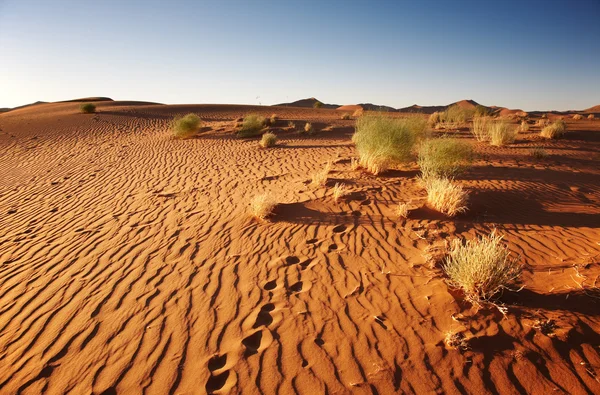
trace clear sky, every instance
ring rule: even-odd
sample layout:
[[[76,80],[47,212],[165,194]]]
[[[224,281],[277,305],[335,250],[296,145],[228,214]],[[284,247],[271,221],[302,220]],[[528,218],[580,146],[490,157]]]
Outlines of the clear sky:
[[[0,107],[12,107],[36,101],[56,101],[88,96],[107,96],[117,100],[143,100],[167,103],[222,103],[273,104],[315,96],[325,103],[348,104],[367,102],[396,107],[445,104],[468,98],[480,103],[529,110],[551,110],[584,109],[600,103],[600,0],[488,1],[412,0],[408,1],[248,0],[173,1],[81,0],[0,0]]]

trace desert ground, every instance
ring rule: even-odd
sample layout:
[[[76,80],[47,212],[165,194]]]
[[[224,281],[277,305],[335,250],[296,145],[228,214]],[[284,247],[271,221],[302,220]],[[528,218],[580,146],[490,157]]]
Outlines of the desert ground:
[[[40,104],[0,113],[0,393],[13,394],[198,394],[205,393],[290,394],[494,393],[573,394],[600,393],[600,119],[564,117],[569,132],[561,140],[542,139],[534,122],[541,114],[529,114],[531,129],[520,133],[515,142],[499,148],[475,141],[467,128],[443,132],[472,143],[478,155],[472,167],[456,179],[470,194],[468,212],[450,218],[428,207],[415,162],[374,176],[351,165],[357,153],[352,140],[356,118],[342,119],[336,109],[227,105],[163,105],[134,102],[100,101],[94,114],[81,114],[77,102]],[[501,309],[490,306],[476,309],[449,285],[435,257],[450,240],[490,234],[495,229],[523,267],[521,290],[500,295]],[[257,138],[243,139],[234,135],[234,121],[252,112],[280,118],[270,128],[280,140],[274,148],[260,148]],[[193,139],[174,139],[169,126],[174,116],[195,112],[205,123]],[[258,220],[247,214],[252,197],[267,192],[278,202],[270,218]],[[311,174],[332,163],[325,186],[310,186]],[[336,183],[345,183],[349,193],[336,202],[331,190]],[[411,209],[407,219],[397,217],[395,206],[406,201]],[[549,155],[537,159],[528,154],[533,147],[543,147]],[[316,134],[297,133],[307,121],[313,124]],[[459,346],[447,343],[448,334],[458,334]]]

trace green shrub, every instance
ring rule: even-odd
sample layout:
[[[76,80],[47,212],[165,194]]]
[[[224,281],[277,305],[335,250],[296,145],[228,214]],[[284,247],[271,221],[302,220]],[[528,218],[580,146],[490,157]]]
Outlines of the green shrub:
[[[96,110],[96,106],[92,103],[81,103],[79,107],[81,113],[94,113]]]
[[[271,133],[264,133],[259,144],[264,148],[267,148],[275,146],[277,142],[277,137],[275,134]]]
[[[436,177],[452,177],[458,175],[470,166],[473,158],[473,150],[472,145],[459,139],[445,138],[439,138],[435,139],[429,139],[423,142],[419,150],[418,161],[423,177],[423,178]]]
[[[265,118],[257,114],[249,114],[244,117],[240,130],[237,133],[239,137],[251,137],[260,135],[265,125]]]
[[[426,125],[426,121],[423,117],[417,116],[402,118],[393,118],[378,114],[380,115],[367,115],[358,119],[356,125],[356,131],[352,139],[356,146],[362,166],[375,174],[386,169],[389,165],[409,161],[412,157],[412,152],[416,142],[423,136]]]
[[[547,138],[554,139],[562,137],[566,131],[566,125],[564,121],[559,120],[543,128],[540,134],[542,137]]]
[[[200,129],[201,125],[201,121],[200,117],[195,114],[191,113],[184,116],[179,116],[174,118],[171,124],[171,127],[174,137],[179,138],[188,138],[194,135]]]
[[[491,145],[498,146],[502,146],[513,143],[515,141],[518,131],[515,126],[503,121],[497,121],[488,123],[488,133]]]
[[[463,244],[458,240],[454,240],[443,268],[449,279],[449,285],[462,290],[468,300],[477,305],[483,301],[488,301],[504,289],[510,289],[509,286],[517,281],[521,273],[521,267],[517,257],[512,257],[507,248],[501,244],[502,237],[496,235],[495,230],[488,236],[474,240],[470,240]]]

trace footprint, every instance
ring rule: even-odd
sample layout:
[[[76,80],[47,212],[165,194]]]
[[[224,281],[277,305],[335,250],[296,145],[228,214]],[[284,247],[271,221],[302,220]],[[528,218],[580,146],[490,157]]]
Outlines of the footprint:
[[[270,313],[272,311],[276,308],[275,307],[273,303],[268,303],[263,306],[259,312],[255,323],[253,326],[254,329],[264,325],[265,326],[266,326],[270,325],[273,321],[273,319]]]
[[[208,369],[212,372],[223,368],[225,365],[227,361],[227,356],[226,354],[224,355],[216,355],[211,358],[208,363]]]
[[[261,345],[262,337],[263,336],[262,331],[258,331],[253,334],[247,337],[242,340],[242,344],[247,348],[244,354],[247,357],[256,354]]]
[[[273,280],[266,283],[265,282],[264,289],[267,290],[273,290],[277,285],[276,280]]]
[[[298,281],[300,282],[297,282],[290,287],[290,290],[295,293],[301,292],[303,288],[303,285],[302,281]]]
[[[333,228],[333,232],[336,233],[341,233],[345,231],[346,230],[346,226],[344,225],[337,225],[337,226]]]
[[[223,388],[225,385],[229,376],[229,371],[227,371],[215,376],[211,376],[208,380],[205,387],[207,394],[211,394]]]
[[[298,264],[300,261],[301,260],[297,257],[293,256],[289,256],[285,258],[285,261],[287,265],[291,265]]]

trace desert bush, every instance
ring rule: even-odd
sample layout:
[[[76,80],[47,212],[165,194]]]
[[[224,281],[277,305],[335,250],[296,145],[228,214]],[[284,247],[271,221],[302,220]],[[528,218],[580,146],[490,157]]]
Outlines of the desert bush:
[[[595,118],[594,114],[589,114],[587,118],[590,119],[590,120]]]
[[[277,142],[277,137],[275,134],[271,133],[265,133],[264,135],[263,133],[261,140],[259,144],[264,148],[267,148],[275,146]]]
[[[272,114],[269,119],[269,125],[273,126],[274,125],[275,125],[279,118],[277,115],[278,114]]]
[[[237,133],[239,137],[251,137],[255,136],[260,135],[265,125],[265,118],[257,114],[249,114],[244,117],[241,128]]]
[[[463,124],[470,118],[474,116],[475,110],[462,107],[458,104],[454,104],[446,109],[445,111],[440,114],[441,121],[443,122],[457,124]]]
[[[502,237],[497,235],[494,230],[489,236],[467,241],[463,243],[454,239],[445,262],[443,268],[448,277],[448,281],[451,286],[462,290],[468,300],[477,305],[484,301],[489,301],[501,291],[507,289],[517,281],[521,273],[521,267],[518,262],[518,257],[513,257],[506,247],[501,244]]]
[[[546,126],[549,122],[546,118],[541,118],[537,120],[536,125],[540,127],[542,127]]]
[[[268,217],[272,212],[276,204],[275,200],[267,193],[262,194],[258,195],[251,199],[250,204],[250,213],[254,218],[264,219]]]
[[[408,217],[409,213],[409,205],[406,203],[401,203],[396,206],[396,215],[400,218],[402,218],[406,219]]]
[[[308,122],[307,122],[304,127],[304,132],[307,133],[313,133],[314,130],[312,124]]]
[[[433,127],[435,127],[441,120],[441,113],[439,112],[435,112],[431,114],[428,119],[428,126]]]
[[[423,142],[419,148],[418,163],[422,172],[423,178],[436,177],[450,177],[455,176],[467,169],[471,164],[473,157],[473,149],[470,143],[457,139],[441,137],[443,138],[429,139]]]
[[[472,124],[471,131],[476,140],[481,142],[489,140],[488,125],[492,120],[488,117],[475,117]]]
[[[540,147],[535,147],[530,150],[530,156],[531,156],[535,159],[543,159],[547,157],[548,155],[545,149],[544,149]]]
[[[319,101],[317,101],[313,104],[313,108],[317,108],[315,109],[321,108],[323,107],[323,103]]]
[[[323,169],[316,172],[312,174],[311,179],[311,185],[316,187],[325,186],[328,178],[328,175],[331,170],[332,164],[331,162],[327,162]]]
[[[343,114],[342,114],[340,118],[343,120],[349,120],[351,118],[349,113],[345,113]]]
[[[468,192],[463,189],[460,185],[454,183],[446,178],[439,178],[432,177],[421,180],[423,183],[427,192],[427,201],[432,208],[449,216],[452,217],[467,210]]]
[[[473,117],[485,117],[491,115],[491,109],[490,109],[487,107],[481,105],[477,105],[475,108],[474,112]]]
[[[564,121],[559,120],[543,128],[540,135],[545,138],[556,139],[562,137],[566,131],[566,125]]]
[[[171,129],[174,137],[179,138],[188,138],[194,135],[201,127],[202,122],[199,116],[192,113],[186,114],[188,115],[175,117],[171,124]]]
[[[397,163],[405,162],[411,159],[414,146],[424,133],[426,125],[426,120],[419,116],[415,116],[403,118],[393,118],[382,115],[368,115],[357,119],[356,131],[352,139],[356,146],[360,159],[360,164],[372,173],[376,174]]]
[[[518,133],[517,127],[506,122],[500,121],[495,122],[490,122],[488,125],[488,133],[491,145],[498,146],[503,146],[514,142]]]
[[[348,190],[345,184],[340,183],[336,183],[334,187],[333,188],[333,197],[335,202],[338,202],[340,198],[346,196],[348,192]]]
[[[573,120],[579,120],[583,119],[583,116],[580,114],[576,114],[572,116]]]
[[[81,103],[79,107],[81,113],[94,113],[96,110],[96,106],[92,103]]]

